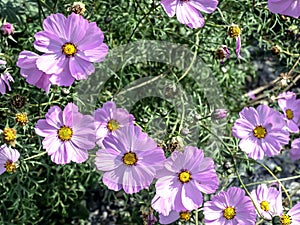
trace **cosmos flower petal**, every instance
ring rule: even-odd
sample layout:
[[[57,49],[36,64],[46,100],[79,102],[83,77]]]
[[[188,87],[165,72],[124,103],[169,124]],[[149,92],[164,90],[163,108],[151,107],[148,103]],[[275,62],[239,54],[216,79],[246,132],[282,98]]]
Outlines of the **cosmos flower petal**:
[[[300,15],[300,1],[298,0],[287,0],[283,1],[273,0],[268,0],[268,7],[271,12],[285,15],[295,17],[293,18],[298,18]]]
[[[71,159],[71,157],[72,155],[67,151],[66,146],[65,144],[61,144],[58,148],[58,150],[51,155],[51,159],[54,163],[59,164],[65,164],[70,163]]]
[[[100,62],[104,60],[107,55],[109,50],[107,45],[103,43],[100,46],[95,48],[86,50],[82,52],[83,51],[79,51],[77,55],[79,57],[84,60],[92,62]]]
[[[197,185],[193,184],[195,183],[195,181],[191,181],[183,185],[182,190],[182,199],[184,199],[183,204],[186,209],[191,211],[192,210],[199,208],[202,205],[203,201],[203,197]]]
[[[34,35],[35,39],[34,46],[38,51],[46,53],[57,53],[62,51],[62,47],[64,43],[54,34],[50,33],[46,31],[40,31]]]
[[[165,11],[169,17],[173,17],[175,15],[176,11],[177,3],[178,5],[177,1],[171,0],[162,0],[161,3],[162,6]]]
[[[200,28],[204,26],[204,19],[201,13],[199,13],[196,9],[192,7],[188,4],[178,4],[176,10],[176,14],[177,18],[180,23],[185,24],[191,28]]]
[[[298,139],[294,139],[291,144],[290,156],[292,160],[295,160],[293,161],[300,159],[300,138],[296,138]]]
[[[57,14],[52,14],[45,19],[43,23],[43,26],[44,30],[50,33],[58,35],[58,37],[62,39],[63,40],[67,40],[65,28],[66,26],[66,18],[63,14],[59,13],[55,13]]]
[[[97,49],[103,44],[104,37],[103,33],[99,27],[96,26],[98,25],[94,22],[92,22],[88,24],[88,26],[87,30],[89,31],[89,35],[84,36],[81,40],[77,42],[77,49],[83,52],[86,50],[90,50]],[[102,47],[103,49],[103,46]]]
[[[170,224],[174,222],[180,218],[180,214],[178,212],[173,210],[173,211],[170,212],[168,216],[164,216],[163,214],[159,214],[159,220],[160,224]]]
[[[94,73],[95,69],[94,65],[90,62],[80,58],[81,57],[75,57],[71,58],[69,62],[69,66],[70,72],[73,77],[78,80],[85,79],[87,79],[90,74]]]
[[[58,74],[53,74],[49,79],[53,85],[54,84],[61,86],[69,86],[73,84],[75,79],[71,74],[69,68],[67,67]],[[67,64],[67,62],[64,63]]]
[[[202,11],[206,13],[211,13],[215,11],[217,7],[218,3],[218,0],[209,0],[211,1],[203,0],[193,0],[189,2],[190,5],[194,7],[200,11]]]
[[[73,125],[74,115],[78,113],[78,107],[73,103],[68,103],[64,109],[63,111],[63,115],[62,116],[64,125],[68,127],[73,127]],[[79,114],[79,117],[82,115],[80,114]],[[77,118],[80,120],[81,118]]]
[[[102,181],[108,188],[112,190],[117,191],[121,190],[123,186],[122,184],[122,180],[124,171],[124,166],[120,166],[115,169],[104,173]]]
[[[49,53],[42,55],[36,60],[36,65],[38,69],[46,73],[47,74],[58,74],[62,72],[63,70],[63,65],[65,65],[65,58],[66,58],[62,53],[58,54],[54,54]]]
[[[68,40],[72,43],[79,43],[86,35],[86,33],[87,31],[92,32],[94,31],[89,31],[89,23],[88,20],[82,19],[82,16],[74,13],[71,13],[71,15],[69,15],[66,21],[66,34],[67,40]]]

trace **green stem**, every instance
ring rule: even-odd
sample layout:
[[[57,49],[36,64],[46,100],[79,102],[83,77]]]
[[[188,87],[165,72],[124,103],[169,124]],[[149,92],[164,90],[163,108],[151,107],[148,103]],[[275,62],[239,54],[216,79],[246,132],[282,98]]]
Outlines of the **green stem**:
[[[296,176],[292,176],[292,177],[281,178],[276,180],[262,181],[264,182],[259,181],[261,182],[255,182],[247,184],[246,185],[246,186],[250,186],[257,185],[263,183],[268,183],[266,184],[273,183],[279,181],[286,181],[290,180],[299,179],[300,177],[300,175]]]
[[[198,209],[196,209],[195,212],[195,225],[198,225],[199,224],[198,213]]]
[[[43,155],[47,153],[45,150],[44,152],[42,152],[38,154],[34,155],[24,159],[24,161],[30,160],[31,159],[36,158]]]
[[[178,80],[177,82],[179,83],[186,75],[187,77],[187,75],[193,66],[195,61],[197,57],[197,54],[199,42],[199,38],[200,28],[196,34],[196,37],[195,50],[192,61],[187,69]]]

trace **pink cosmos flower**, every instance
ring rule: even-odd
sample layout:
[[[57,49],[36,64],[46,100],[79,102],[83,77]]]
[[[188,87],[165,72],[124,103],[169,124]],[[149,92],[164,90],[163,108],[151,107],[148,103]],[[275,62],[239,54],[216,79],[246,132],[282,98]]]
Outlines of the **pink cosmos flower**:
[[[293,161],[300,159],[300,138],[298,138],[294,140],[293,141],[291,144],[290,156],[292,160],[295,160]]]
[[[300,16],[300,0],[268,0],[268,7],[271,12],[285,15],[297,18]]]
[[[19,160],[20,154],[16,149],[11,149],[6,146],[6,144],[5,144],[0,147],[0,174],[2,174],[6,171],[7,172],[13,172],[16,170],[16,166],[15,162]]]
[[[35,127],[35,132],[39,135],[45,137],[42,143],[44,148],[51,157],[52,161],[57,164],[64,164],[72,162],[81,163],[88,159],[88,154],[87,150],[92,149],[95,145],[95,134],[94,121],[93,117],[88,115],[84,115],[78,112],[78,107],[72,103],[68,103],[63,111],[57,106],[52,106],[48,111],[46,115],[46,119],[40,119],[37,123]]]
[[[155,186],[156,188],[156,195],[152,201],[152,208],[153,208],[164,216],[168,216],[171,211],[174,210],[178,212],[183,211],[190,211],[199,208],[203,202],[202,192],[208,194],[214,193],[218,187],[218,179],[214,167],[213,159],[204,157],[203,151],[195,147],[188,146],[184,148],[184,152],[175,151],[164,163],[164,167],[158,171],[157,176],[158,179]]]
[[[38,50],[45,53],[37,59],[36,64],[38,69],[47,74],[53,74],[51,78],[51,82],[60,86],[70,86],[75,80],[87,79],[95,70],[93,63],[103,61],[108,52],[108,48],[106,44],[103,43],[104,35],[95,22],[90,22],[77,14],[73,13],[66,18],[63,14],[56,13],[49,16],[44,20],[43,25],[44,31],[41,31],[35,34],[35,38],[34,47]]]
[[[263,159],[265,154],[270,157],[273,156],[278,155],[283,145],[286,145],[289,141],[289,132],[283,129],[285,125],[285,122],[282,115],[280,113],[265,105],[259,105],[257,109],[245,107],[239,114],[241,118],[237,119],[232,129],[233,136],[242,139],[239,144],[241,150],[247,153],[250,158],[257,159]]]
[[[133,125],[135,117],[126,110],[121,108],[116,108],[115,102],[111,101],[107,101],[109,102],[104,103],[102,108],[95,110],[94,115],[96,130],[96,136],[97,144],[102,147],[102,142],[105,137],[110,134],[123,127]]]
[[[285,214],[281,214],[280,216],[280,220],[282,225],[299,225],[300,223],[300,202],[295,205]]]
[[[114,134],[107,136],[103,141],[104,149],[97,150],[95,162],[98,170],[104,171],[103,182],[109,189],[117,191],[124,189],[125,192],[129,194],[136,193],[143,189],[148,188],[152,182],[156,174],[157,170],[165,159],[163,150],[145,133],[137,126],[132,125],[123,127],[115,131]]]
[[[289,132],[297,133],[299,132],[300,118],[300,99],[296,99],[296,94],[292,92],[284,92],[278,96],[278,104],[284,113],[286,122],[286,126]]]
[[[254,225],[256,221],[256,216],[255,209],[249,197],[245,195],[245,191],[237,187],[230,187],[226,192],[222,191],[218,194],[212,197],[211,201],[205,202],[203,210],[206,225],[235,225],[239,224],[248,225]]]
[[[265,184],[264,184],[257,186],[257,189],[253,190],[251,193],[251,195],[261,215],[265,218],[269,220],[272,220],[272,216],[278,215],[282,214],[283,210],[282,202],[281,191],[280,191],[273,187],[268,188]]]
[[[0,92],[3,96],[6,92],[6,86],[7,86],[9,91],[11,91],[10,83],[8,82],[14,82],[14,80],[10,74],[11,73],[6,72],[5,65],[6,65],[6,61],[2,60],[0,60],[0,65],[3,65],[4,67],[4,69],[0,69]]]
[[[40,57],[37,54],[29,51],[22,51],[19,55],[17,63],[17,66],[21,68],[20,72],[23,77],[27,79],[25,80],[30,84],[42,89],[47,93],[49,93],[50,85],[51,87],[50,78],[52,76],[45,73],[38,69],[36,65],[36,60]]]
[[[169,17],[173,17],[176,13],[177,18],[180,23],[185,24],[189,27],[192,28],[200,28],[204,26],[205,20],[204,22],[204,18],[202,15],[199,11],[202,11],[206,13],[211,13],[215,11],[219,2],[216,0],[162,0],[161,3],[162,6]]]
[[[1,29],[4,35],[9,35],[13,34],[15,30],[13,25],[7,22],[5,22],[1,27]]]

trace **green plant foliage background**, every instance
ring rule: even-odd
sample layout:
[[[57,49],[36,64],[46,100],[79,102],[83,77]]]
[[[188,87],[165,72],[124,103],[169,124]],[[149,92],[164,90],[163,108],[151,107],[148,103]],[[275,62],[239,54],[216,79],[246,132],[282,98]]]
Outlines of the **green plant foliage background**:
[[[42,29],[42,22],[45,16],[58,12],[68,15],[67,9],[74,3],[68,0],[26,0],[1,0],[0,5],[0,13],[2,21],[5,19],[15,25],[16,31],[13,36],[17,43],[1,35],[0,53],[7,59],[14,82],[10,93],[0,97],[0,130],[7,126],[16,127],[18,136],[16,148],[21,152],[20,165],[14,174],[4,174],[0,176],[0,224],[87,224],[93,202],[90,197],[105,198],[108,205],[122,200],[125,204],[116,211],[117,224],[143,224],[142,210],[150,206],[155,190],[153,185],[146,191],[133,195],[126,195],[121,192],[116,193],[108,190],[101,182],[101,173],[95,170],[93,155],[97,149],[92,150],[89,161],[82,164],[55,165],[46,154],[32,159],[26,159],[44,151],[41,144],[42,139],[35,134],[34,127],[37,120],[43,118],[50,106],[57,105],[64,107],[68,102],[72,102],[76,93],[74,87],[51,87],[51,92],[47,95],[42,91],[28,84],[20,74],[16,63],[19,53],[23,50],[36,51],[33,47],[34,34]],[[259,76],[253,62],[268,59],[274,63],[277,77],[282,72],[288,72],[297,59],[293,54],[299,54],[300,46],[299,20],[273,14],[268,11],[266,1],[234,0],[220,0],[218,10],[209,15],[205,14],[206,24],[202,29],[190,29],[173,18],[169,18],[156,0],[105,0],[84,1],[87,10],[84,16],[90,21],[95,21],[104,33],[105,41],[110,49],[139,40],[155,40],[166,41],[183,45],[194,52],[197,46],[197,54],[211,70],[212,74],[219,82],[230,116],[224,127],[225,142],[234,152],[238,151],[237,141],[231,137],[231,127],[241,109],[249,104],[249,97],[241,97],[250,89],[258,85],[255,81]],[[163,148],[174,137],[183,135],[178,119],[178,114],[172,105],[166,101],[154,97],[144,99],[136,103],[131,112],[135,116],[137,124],[143,128],[145,132],[150,132],[149,124],[156,118],[162,118],[166,125],[167,138],[161,140],[160,135],[150,134]],[[99,95],[98,107],[113,97],[121,88],[142,77],[155,76],[167,72],[166,78],[177,82],[183,71],[160,63],[148,62],[128,66],[117,72],[115,76],[109,79]],[[201,126],[197,145],[213,156],[221,183],[220,190],[230,186],[235,174],[223,168],[224,163],[231,161],[228,149],[222,147],[217,149],[207,143],[212,134],[205,128],[210,126],[210,120],[201,120],[196,126]],[[212,112],[202,90],[187,76],[180,83],[192,98],[196,109],[188,114],[191,118],[198,115],[203,118]],[[238,61],[235,55],[235,41],[226,35],[230,24],[238,24],[242,29],[242,60]],[[216,49],[225,44],[231,49],[231,59],[221,66],[214,56]],[[15,124],[14,115],[18,112],[26,112],[30,122],[23,128]],[[25,96],[26,100],[25,106],[19,108],[12,104],[15,95]],[[240,161],[238,167],[243,172],[253,170],[253,162]],[[276,44],[290,54],[272,55],[270,48]],[[196,33],[199,37],[199,43],[196,47]],[[241,151],[236,155],[245,156]],[[299,73],[299,67],[294,70]],[[200,220],[203,215],[199,212]]]

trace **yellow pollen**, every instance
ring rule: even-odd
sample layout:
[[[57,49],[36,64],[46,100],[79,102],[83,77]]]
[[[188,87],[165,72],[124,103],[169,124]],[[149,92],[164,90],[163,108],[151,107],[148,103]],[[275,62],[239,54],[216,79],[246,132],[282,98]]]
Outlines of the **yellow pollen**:
[[[188,171],[184,170],[183,171],[179,173],[179,179],[182,183],[186,183],[190,181],[191,177],[191,175]]]
[[[12,128],[4,128],[3,133],[4,141],[10,143],[10,142],[14,142],[16,139],[16,130]]]
[[[293,120],[294,115],[292,110],[291,109],[287,109],[286,111],[286,115],[287,119],[291,120],[292,118]]]
[[[125,164],[129,166],[135,165],[137,161],[137,158],[135,153],[133,152],[129,152],[125,154],[124,155],[122,159],[124,164]]]
[[[187,211],[183,211],[181,212],[180,213],[180,219],[185,220],[183,221],[188,221],[190,218],[190,213]]]
[[[62,52],[68,57],[74,56],[77,51],[76,46],[72,43],[65,43],[62,47]]]
[[[107,127],[110,131],[114,131],[120,128],[120,127],[119,123],[115,120],[110,120],[107,125]]]
[[[260,139],[265,137],[267,133],[266,129],[264,127],[260,126],[256,126],[253,131],[254,136]]]
[[[7,172],[15,172],[16,168],[16,166],[12,161],[8,160],[5,164],[4,166]]]
[[[228,220],[230,220],[234,218],[236,214],[234,207],[229,206],[228,208],[227,206],[227,208],[223,210],[223,216]]]
[[[264,211],[268,212],[270,209],[269,203],[266,201],[262,201],[260,204],[261,209]]]
[[[63,141],[69,141],[71,138],[73,134],[73,132],[71,128],[64,126],[62,126],[58,131],[58,135],[59,139],[61,139]]]
[[[228,35],[233,38],[238,38],[236,37],[240,36],[241,32],[241,30],[237,25],[233,25],[231,26],[230,26],[228,31]]]
[[[280,221],[282,225],[290,225],[292,222],[290,216],[286,214],[283,214],[280,219]]]
[[[17,113],[16,116],[16,122],[18,123],[22,126],[26,125],[28,122],[28,118],[26,113]]]

